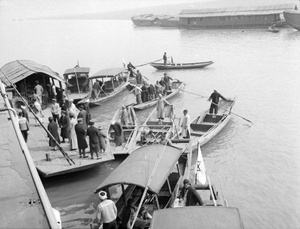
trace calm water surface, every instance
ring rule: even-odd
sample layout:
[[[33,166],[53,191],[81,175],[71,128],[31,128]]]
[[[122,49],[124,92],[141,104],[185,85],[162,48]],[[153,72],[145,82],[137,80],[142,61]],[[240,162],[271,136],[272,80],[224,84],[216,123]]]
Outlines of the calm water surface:
[[[278,34],[270,33],[266,29],[256,30],[210,30],[206,31],[151,28],[138,28],[133,26],[131,21],[69,21],[16,21],[2,24],[0,40],[1,66],[17,59],[29,59],[48,66],[62,75],[65,69],[75,66],[78,60],[81,66],[91,67],[91,74],[103,68],[122,66],[122,60],[129,61],[136,65],[147,63],[161,58],[164,51],[177,62],[202,61],[214,60],[214,64],[206,68],[199,70],[169,71],[169,75],[185,82],[187,91],[207,97],[215,88],[226,97],[236,97],[237,101],[233,109],[234,114],[228,125],[211,141],[202,148],[208,174],[221,184],[223,192],[230,206],[239,208],[245,228],[300,228],[300,200],[300,124],[299,120],[300,114],[299,88],[300,82],[300,33],[288,28],[282,29]],[[95,168],[75,174],[43,180],[44,184],[52,205],[60,211],[64,228],[88,228],[95,215],[95,208],[99,202],[93,191],[110,172],[119,165],[124,158],[118,158]],[[208,109],[210,103],[200,97],[183,92],[169,101],[175,106],[176,117],[180,117],[183,109],[188,109],[192,120],[202,111]],[[93,115],[106,129],[116,107],[134,102],[134,97],[125,92],[110,102],[92,110]],[[164,73],[146,65],[139,70],[153,82],[161,78]],[[136,113],[140,119],[144,120],[151,109]],[[252,127],[248,122],[237,115],[247,118],[253,122]]]

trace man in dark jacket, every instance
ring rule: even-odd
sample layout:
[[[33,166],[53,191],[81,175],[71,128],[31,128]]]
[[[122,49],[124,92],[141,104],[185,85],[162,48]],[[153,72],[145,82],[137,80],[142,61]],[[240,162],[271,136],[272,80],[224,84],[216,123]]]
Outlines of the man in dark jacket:
[[[65,138],[69,139],[70,129],[70,119],[68,115],[66,115],[66,111],[64,110],[61,111],[61,116],[59,122],[61,129],[62,144],[63,143],[65,143]]]
[[[208,99],[208,101],[212,100],[212,101],[209,112],[211,115],[214,111],[214,114],[217,114],[218,112],[218,105],[220,96],[223,100],[228,100],[219,93],[215,90],[214,91],[210,96]]]
[[[57,145],[56,142],[60,143],[60,141],[58,131],[58,126],[56,122],[55,123],[53,117],[50,116],[48,119],[49,121],[48,127],[47,128],[50,133],[54,138],[54,140],[48,133],[49,141],[49,145],[51,149],[52,150],[56,150]]]
[[[80,105],[79,108],[80,111],[77,116],[77,119],[82,118],[82,124],[84,129],[87,130],[87,124],[90,122],[88,122],[89,120],[88,115],[86,110],[84,110],[84,106],[82,105]]]
[[[82,158],[82,157],[84,158],[88,157],[85,154],[85,149],[88,147],[86,139],[86,134],[87,134],[85,129],[84,128],[82,124],[83,119],[82,118],[78,118],[77,121],[78,122],[75,126],[75,130],[77,138],[78,145],[79,151],[79,157]]]
[[[87,136],[89,136],[89,143],[90,149],[91,159],[93,159],[94,152],[96,154],[97,158],[97,159],[101,159],[101,157],[99,157],[100,148],[100,144],[99,140],[100,134],[99,130],[94,126],[95,120],[93,119],[91,119],[89,123],[90,126],[88,127],[87,132]]]
[[[197,203],[202,206],[206,206],[205,205],[203,201],[198,193],[194,187],[193,187],[188,179],[184,179],[183,184],[184,182],[184,188],[181,190],[180,195],[180,200],[184,200],[185,202],[185,206],[193,206],[197,204]]]

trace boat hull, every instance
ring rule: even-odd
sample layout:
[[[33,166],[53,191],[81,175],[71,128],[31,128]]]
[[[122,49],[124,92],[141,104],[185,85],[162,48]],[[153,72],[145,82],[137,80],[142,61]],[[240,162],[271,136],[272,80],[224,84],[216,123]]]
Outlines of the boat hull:
[[[206,61],[208,62],[204,62],[186,63],[169,63],[165,65],[162,63],[151,63],[150,65],[155,68],[159,70],[179,69],[190,69],[199,68],[203,68],[210,65],[214,63],[213,61]]]
[[[91,107],[100,106],[101,104],[102,103],[110,99],[118,94],[124,90],[125,90],[126,86],[130,83],[128,82],[123,82],[119,87],[115,88],[116,89],[112,92],[110,93],[106,93],[103,95],[104,96],[97,99],[94,99],[90,98],[90,101],[89,103]],[[90,93],[89,96],[90,97]]]
[[[286,21],[288,25],[289,25],[295,29],[299,31],[300,31],[300,11],[298,10],[291,10],[289,11],[284,11],[283,14]]]

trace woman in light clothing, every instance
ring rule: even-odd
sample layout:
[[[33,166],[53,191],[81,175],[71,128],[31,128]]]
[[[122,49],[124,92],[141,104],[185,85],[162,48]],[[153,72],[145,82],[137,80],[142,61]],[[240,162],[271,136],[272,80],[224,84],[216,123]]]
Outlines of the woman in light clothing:
[[[69,136],[70,150],[76,150],[78,148],[77,137],[75,129],[75,124],[76,126],[77,122],[75,118],[75,115],[72,113],[70,113],[70,132]]]

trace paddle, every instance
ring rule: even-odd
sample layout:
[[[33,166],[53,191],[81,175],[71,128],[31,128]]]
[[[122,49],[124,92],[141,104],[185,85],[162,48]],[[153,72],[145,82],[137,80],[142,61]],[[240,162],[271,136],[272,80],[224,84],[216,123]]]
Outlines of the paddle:
[[[163,58],[150,62],[143,64],[135,66],[135,67],[139,67],[150,64],[156,62],[161,61],[159,60],[163,60]]]
[[[231,113],[251,123],[254,124],[253,122],[248,119],[245,118],[233,112],[232,111],[225,108],[215,103],[211,102],[213,104],[219,107],[220,108],[230,112]],[[185,92],[199,96],[203,98],[207,98],[207,96],[204,96],[191,92],[181,89],[178,89],[183,91]]]

